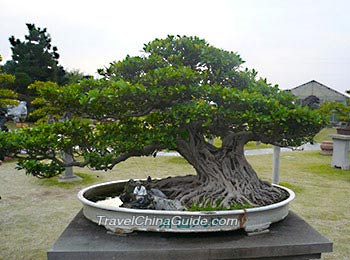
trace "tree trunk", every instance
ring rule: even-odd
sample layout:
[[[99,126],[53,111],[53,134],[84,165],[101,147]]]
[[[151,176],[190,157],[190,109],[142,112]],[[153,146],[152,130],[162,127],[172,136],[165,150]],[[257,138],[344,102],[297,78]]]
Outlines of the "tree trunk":
[[[270,184],[259,179],[257,175],[244,156],[244,148],[245,140],[240,136],[235,137],[230,136],[228,140],[224,140],[221,148],[217,148],[206,142],[204,138],[192,136],[189,143],[179,142],[178,150],[189,163],[193,165],[197,173],[197,176],[176,177],[167,179],[158,183],[157,186],[169,196],[174,199],[178,199],[186,205],[208,205],[219,206],[227,208],[237,204],[243,205],[260,206],[268,205],[285,199],[287,195],[280,189],[274,187]]]

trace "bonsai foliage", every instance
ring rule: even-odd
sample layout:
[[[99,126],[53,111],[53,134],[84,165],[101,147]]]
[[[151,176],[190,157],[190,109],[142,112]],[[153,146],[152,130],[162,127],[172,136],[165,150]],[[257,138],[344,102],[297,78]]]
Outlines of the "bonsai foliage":
[[[40,95],[40,102],[46,103],[45,109],[39,113],[61,115],[65,112],[73,114],[73,119],[54,123],[43,123],[31,129],[22,129],[3,138],[7,152],[18,153],[20,149],[25,149],[27,154],[21,155],[23,161],[35,160],[39,163],[52,161],[59,166],[88,166],[95,169],[111,169],[117,164],[133,156],[155,156],[158,151],[165,149],[177,150],[197,171],[197,176],[175,177],[160,181],[154,184],[170,197],[180,199],[185,205],[213,205],[228,208],[232,205],[265,205],[282,200],[286,196],[282,191],[259,179],[244,155],[244,145],[249,141],[256,141],[283,146],[297,145],[312,139],[325,123],[325,119],[321,115],[307,107],[296,106],[292,95],[269,84],[264,79],[257,79],[255,70],[241,69],[243,61],[238,54],[213,47],[203,40],[196,37],[179,37],[169,36],[165,39],[157,39],[143,46],[144,56],[128,56],[123,60],[111,63],[109,67],[99,70],[103,78],[95,80],[87,79],[70,85],[60,86],[54,83],[37,83],[33,85]],[[75,161],[68,163],[62,160],[60,151],[70,151],[73,155]],[[213,146],[207,138],[219,138],[223,141],[220,147]]]
[[[14,86],[15,78],[14,76],[10,74],[6,74],[2,72],[2,68],[0,66],[0,109],[1,113],[5,113],[6,109],[8,105],[17,105],[18,101],[16,100],[17,96],[17,93],[13,90]],[[2,60],[2,58],[0,54],[0,63]]]
[[[335,102],[325,102],[320,105],[320,112],[324,114],[329,116],[333,114],[337,115],[339,119],[339,120],[345,122],[348,126],[350,123],[350,106],[346,104]]]
[[[7,109],[5,108],[9,105],[17,105],[18,103],[17,99],[16,101],[17,95],[17,93],[10,87],[13,85],[15,78],[13,75],[8,74],[4,74],[0,73],[0,105],[1,109]]]

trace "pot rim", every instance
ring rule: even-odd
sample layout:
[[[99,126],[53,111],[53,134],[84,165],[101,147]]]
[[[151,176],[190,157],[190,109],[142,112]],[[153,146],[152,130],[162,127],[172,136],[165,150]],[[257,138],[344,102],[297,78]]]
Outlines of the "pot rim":
[[[272,184],[273,186],[281,188],[289,193],[289,197],[286,199],[280,202],[264,206],[244,209],[230,210],[210,211],[176,211],[162,210],[138,209],[134,209],[101,205],[91,201],[85,198],[84,195],[86,192],[100,186],[105,186],[117,183],[125,183],[129,180],[119,180],[117,181],[113,181],[101,183],[90,186],[83,189],[78,192],[77,197],[82,203],[83,205],[87,205],[96,208],[112,211],[132,213],[139,214],[170,215],[179,215],[179,212],[181,212],[181,215],[190,215],[194,216],[207,215],[214,215],[218,214],[223,215],[239,214],[248,213],[259,212],[273,209],[281,207],[288,204],[295,198],[295,193],[290,189],[280,185]]]

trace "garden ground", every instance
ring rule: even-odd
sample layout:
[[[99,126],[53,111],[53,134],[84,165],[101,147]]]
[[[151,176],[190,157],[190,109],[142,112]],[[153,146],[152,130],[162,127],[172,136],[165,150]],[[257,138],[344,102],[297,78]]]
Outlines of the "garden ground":
[[[194,173],[192,167],[180,157],[144,157],[140,158],[133,158],[116,166],[111,172],[93,172],[86,169],[75,169],[84,180],[82,183],[68,184],[57,183],[57,179],[49,179],[41,180],[24,174],[24,172],[15,170],[16,162],[5,162],[0,169],[0,221],[0,260],[21,259],[46,259],[46,253],[68,224],[82,207],[81,203],[77,200],[76,195],[80,189],[95,183],[121,179],[152,177],[163,177],[171,175],[185,175]],[[350,259],[350,248],[347,244],[350,240],[350,209],[349,205],[350,191],[350,171],[344,171],[330,168],[331,157],[320,155],[318,151],[295,151],[281,154],[281,184],[291,188],[296,192],[296,199],[292,204],[291,209],[301,216],[310,224],[334,243],[334,253],[324,254],[323,259]],[[272,155],[261,155],[257,156],[248,156],[249,160],[261,178],[271,181]]]

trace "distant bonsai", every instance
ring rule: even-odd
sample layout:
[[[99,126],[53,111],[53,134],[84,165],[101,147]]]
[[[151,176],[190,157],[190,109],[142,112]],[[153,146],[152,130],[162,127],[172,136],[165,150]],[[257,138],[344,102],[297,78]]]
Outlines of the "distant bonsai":
[[[320,105],[320,99],[317,97],[313,95],[311,95],[307,97],[301,101],[301,105],[303,106],[307,106],[311,109],[318,109]]]
[[[8,129],[5,125],[7,119],[6,116],[8,108],[8,106],[13,106],[18,104],[19,103],[17,99],[18,95],[14,90],[14,88],[15,76],[10,74],[4,74],[2,70],[2,66],[0,66],[0,131],[3,131]],[[2,57],[0,54],[0,62],[2,61]]]
[[[347,104],[340,103],[336,102],[325,102],[320,105],[319,111],[325,115],[329,116],[334,115],[336,115],[338,119],[342,124],[342,125],[346,127],[350,127],[350,106]]]
[[[24,168],[31,163],[46,164],[46,173],[49,177],[59,172],[54,166],[88,166],[94,169],[111,169],[117,164],[135,156],[155,156],[158,151],[165,149],[176,150],[192,165],[197,172],[196,176],[175,177],[162,180],[154,184],[170,198],[179,199],[184,205],[211,205],[228,208],[237,204],[254,206],[270,204],[285,198],[285,194],[267,182],[260,180],[244,156],[244,145],[251,140],[282,146],[297,145],[310,140],[324,125],[326,120],[317,111],[313,111],[306,107],[296,106],[294,98],[291,94],[269,84],[263,79],[257,79],[255,70],[242,69],[243,60],[238,54],[213,47],[204,40],[194,37],[169,36],[165,39],[157,39],[144,45],[144,56],[127,57],[123,60],[111,63],[109,67],[99,70],[103,78],[95,80],[88,79],[69,85],[59,86],[54,83],[37,83],[32,85],[40,95],[40,102],[47,104],[39,113],[53,115],[68,112],[74,115],[73,119],[62,122],[42,123],[35,127],[21,130],[0,137],[1,145],[10,153],[18,155],[25,148],[26,154],[21,154],[19,164]],[[74,162],[66,163],[62,160],[60,151],[71,149],[74,158]],[[215,137],[220,138],[223,144],[217,148],[207,140]],[[50,166],[55,170],[54,174],[49,173]]]

